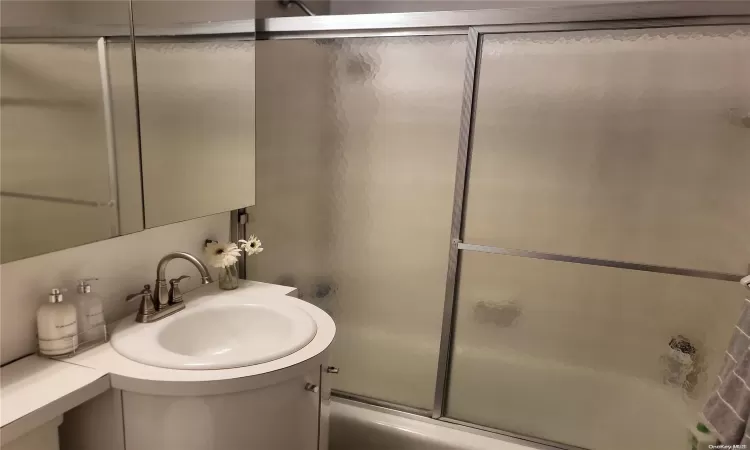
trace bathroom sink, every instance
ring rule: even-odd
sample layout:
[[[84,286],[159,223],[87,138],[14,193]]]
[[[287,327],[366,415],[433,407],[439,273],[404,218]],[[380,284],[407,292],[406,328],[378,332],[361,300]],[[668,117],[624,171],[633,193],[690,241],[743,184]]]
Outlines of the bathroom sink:
[[[125,318],[113,333],[111,344],[116,351],[127,358],[147,365],[175,369],[220,369],[240,367],[263,363],[287,356],[304,347],[314,338],[317,328],[314,320],[303,310],[294,306],[295,299],[280,295],[250,296],[240,290],[201,296],[187,302],[184,310],[156,322],[143,324],[134,322],[132,318]]]

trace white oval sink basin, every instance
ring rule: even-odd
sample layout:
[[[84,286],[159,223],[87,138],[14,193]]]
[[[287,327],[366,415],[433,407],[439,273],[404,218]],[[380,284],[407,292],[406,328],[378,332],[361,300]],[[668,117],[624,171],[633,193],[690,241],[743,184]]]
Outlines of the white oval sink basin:
[[[293,302],[298,300],[278,295],[249,298],[235,291],[202,297],[187,303],[185,309],[156,322],[144,324],[135,323],[131,317],[123,320],[113,333],[111,344],[118,353],[134,361],[153,366],[176,369],[220,369],[240,367],[263,363],[287,356],[304,347],[314,338],[317,328],[313,319],[301,309],[294,306]]]

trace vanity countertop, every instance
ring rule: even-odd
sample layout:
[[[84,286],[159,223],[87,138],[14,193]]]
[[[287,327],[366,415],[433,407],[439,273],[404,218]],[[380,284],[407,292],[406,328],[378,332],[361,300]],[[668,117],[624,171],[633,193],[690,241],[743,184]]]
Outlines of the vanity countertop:
[[[310,315],[318,325],[315,337],[303,348],[287,356],[264,363],[237,368],[202,370],[187,370],[163,368],[138,363],[121,355],[109,344],[102,345],[67,360],[73,363],[104,371],[110,374],[113,388],[144,394],[163,395],[216,395],[255,389],[280,382],[307,373],[315,366],[321,364],[317,357],[329,347],[335,334],[335,326],[332,319],[320,309],[306,302],[301,302],[298,306]],[[250,295],[294,295],[295,289],[290,287],[251,281],[240,280],[240,285],[237,292],[246,291]],[[189,308],[189,302],[196,297],[198,301],[202,295],[220,292],[216,282],[196,289],[185,295],[185,301]],[[122,320],[133,320],[132,316]],[[147,327],[149,323],[137,325]]]
[[[100,370],[32,355],[0,368],[1,383],[0,396],[0,421],[2,425],[2,444],[9,442],[94,397],[110,389],[110,380],[107,372]]]
[[[231,369],[197,370],[170,369],[144,365],[121,356],[108,342],[64,361],[51,360],[33,355],[2,367],[1,403],[2,443],[8,442],[18,437],[111,388],[144,394],[167,395],[216,395],[260,388],[306,374],[322,363],[321,356],[331,343],[335,334],[335,325],[329,316],[313,305],[303,302],[299,306],[315,320],[318,327],[315,337],[303,348],[287,356],[265,363]],[[297,289],[266,283],[241,280],[239,290],[246,290],[248,295],[295,295]],[[204,294],[219,293],[216,282],[184,294],[186,304]],[[130,316],[121,320],[134,320]]]

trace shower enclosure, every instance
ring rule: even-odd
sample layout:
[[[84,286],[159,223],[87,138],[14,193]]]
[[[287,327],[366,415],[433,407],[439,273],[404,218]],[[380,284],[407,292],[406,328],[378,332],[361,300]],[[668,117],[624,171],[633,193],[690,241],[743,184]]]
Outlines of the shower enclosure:
[[[297,286],[301,297],[329,311],[339,327],[330,360],[341,372],[333,378],[334,395],[562,447],[614,450],[681,448],[714,381],[745,294],[737,283],[750,264],[750,176],[750,130],[743,120],[750,112],[750,11],[739,3],[654,4],[634,8],[630,5],[520,10],[264,20],[256,42],[257,204],[248,210],[247,232],[261,236],[268,251],[248,261],[248,278]]]

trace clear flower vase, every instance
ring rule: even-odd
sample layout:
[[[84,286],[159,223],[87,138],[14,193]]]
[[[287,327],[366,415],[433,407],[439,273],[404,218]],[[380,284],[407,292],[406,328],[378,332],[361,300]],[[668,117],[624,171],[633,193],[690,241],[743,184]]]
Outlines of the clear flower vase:
[[[237,289],[239,285],[239,280],[237,263],[223,268],[219,269],[219,279],[218,281],[220,289],[226,290],[230,290]]]

